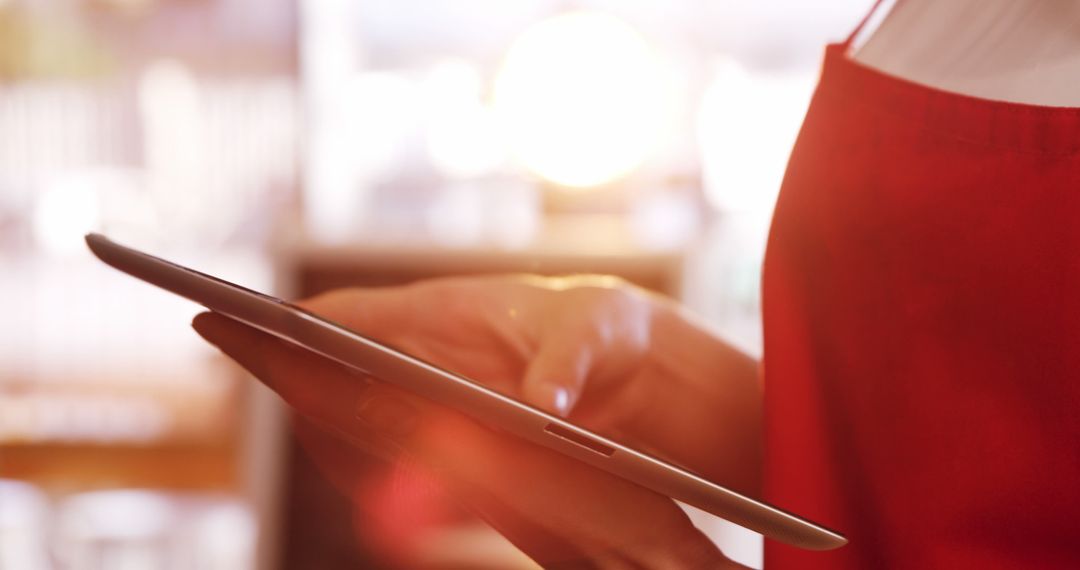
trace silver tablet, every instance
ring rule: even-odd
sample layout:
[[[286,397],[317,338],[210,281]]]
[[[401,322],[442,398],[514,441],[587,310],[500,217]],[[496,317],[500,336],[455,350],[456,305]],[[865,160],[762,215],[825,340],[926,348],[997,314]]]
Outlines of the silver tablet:
[[[383,345],[279,299],[265,295],[118,244],[99,234],[88,234],[85,240],[95,255],[110,266],[200,304],[209,309],[290,342],[335,361],[458,410],[487,425],[557,451],[615,475],[718,516],[779,541],[811,550],[828,550],[847,544],[842,535],[782,510],[740,494],[669,463],[623,445],[480,384]]]

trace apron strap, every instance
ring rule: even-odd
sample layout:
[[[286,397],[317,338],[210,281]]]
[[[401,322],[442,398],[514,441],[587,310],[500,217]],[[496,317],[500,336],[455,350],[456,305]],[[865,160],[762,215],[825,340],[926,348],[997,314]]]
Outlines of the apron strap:
[[[845,52],[846,52],[851,48],[853,41],[857,38],[864,28],[877,12],[884,0],[876,0],[870,10],[862,19],[842,44]]]

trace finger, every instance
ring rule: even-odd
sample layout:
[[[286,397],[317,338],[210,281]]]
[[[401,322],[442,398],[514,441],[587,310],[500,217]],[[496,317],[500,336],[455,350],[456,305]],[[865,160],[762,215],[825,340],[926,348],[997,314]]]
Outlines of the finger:
[[[391,460],[400,456],[400,448],[374,433],[364,439],[340,437],[335,431],[329,431],[298,414],[293,414],[292,428],[297,441],[304,453],[308,455],[327,481],[331,482],[343,495],[350,496],[363,480],[371,476],[374,466],[382,466],[382,460]]]
[[[311,422],[358,445],[371,447],[385,455],[385,446],[372,440],[375,434],[405,434],[415,428],[419,413],[418,408],[424,405],[416,398],[388,385],[375,382],[364,374],[268,334],[218,314],[202,313],[193,320],[193,328],[206,340],[217,347],[281,396],[288,403]]]
[[[434,406],[429,401],[300,347],[226,317],[213,313],[201,313],[193,321],[193,326],[200,335],[270,387],[307,419],[321,428],[349,438],[352,443],[370,446],[375,435],[391,440],[404,438],[411,434]],[[386,447],[382,442],[375,442],[375,450],[382,450]]]
[[[359,394],[367,383],[361,373],[352,373],[345,367],[302,348],[227,317],[214,313],[201,313],[192,320],[192,326],[200,336],[218,348],[300,410],[323,410],[319,416],[336,417],[347,417],[350,410],[336,407],[347,400],[346,396]],[[339,396],[334,398],[327,397],[328,392]]]
[[[523,398],[529,403],[562,416],[566,416],[574,406],[584,385],[593,360],[593,350],[583,335],[569,333],[547,335],[527,367],[521,388]]]

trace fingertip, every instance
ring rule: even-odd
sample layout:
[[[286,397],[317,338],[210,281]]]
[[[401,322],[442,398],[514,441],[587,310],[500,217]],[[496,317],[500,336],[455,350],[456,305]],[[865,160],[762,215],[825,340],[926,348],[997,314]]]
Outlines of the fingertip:
[[[200,312],[191,320],[191,325],[195,332],[205,340],[212,342],[214,315],[209,312]]]
[[[526,392],[525,396],[528,402],[550,412],[564,417],[568,415],[573,403],[573,394],[569,388],[552,382],[541,382],[526,386]]]
[[[275,340],[265,333],[218,313],[210,312],[201,312],[194,317],[191,324],[196,333],[214,347],[272,388],[276,389],[265,361],[272,356],[268,342]]]
[[[203,311],[194,316],[191,322],[191,326],[197,331],[204,330],[212,319],[212,314],[208,311]]]
[[[253,366],[252,359],[261,358],[260,354],[265,350],[265,342],[272,339],[265,333],[230,318],[214,312],[204,312],[195,316],[192,321],[192,327],[201,338],[240,363],[251,371]]]
[[[206,311],[198,314],[192,319],[191,326],[203,339],[213,344],[217,345],[221,339],[227,335],[231,320],[212,312]]]

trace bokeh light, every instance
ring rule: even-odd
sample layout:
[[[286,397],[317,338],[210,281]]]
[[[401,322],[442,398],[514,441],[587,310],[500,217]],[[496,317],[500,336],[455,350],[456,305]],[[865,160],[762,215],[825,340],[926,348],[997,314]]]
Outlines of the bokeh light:
[[[506,128],[515,157],[528,169],[551,182],[568,187],[592,187],[616,180],[639,166],[653,148],[671,114],[672,80],[661,59],[637,30],[619,18],[599,12],[579,11],[564,13],[539,22],[519,36],[509,50],[495,81],[495,106]]]
[[[801,69],[786,73],[751,73],[736,61],[725,57],[714,62],[712,79],[703,93],[697,118],[697,137],[702,159],[702,170],[705,194],[710,203],[719,210],[729,212],[742,212],[766,216],[771,212],[780,188],[788,156],[793,145],[814,84],[815,71],[811,69]]]
[[[491,173],[497,169],[505,159],[503,135],[494,113],[482,101],[482,78],[478,69],[467,61],[448,59],[435,66],[422,85],[426,96],[427,126],[427,148],[433,163],[442,173],[451,178],[475,178]]]

